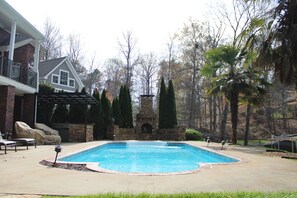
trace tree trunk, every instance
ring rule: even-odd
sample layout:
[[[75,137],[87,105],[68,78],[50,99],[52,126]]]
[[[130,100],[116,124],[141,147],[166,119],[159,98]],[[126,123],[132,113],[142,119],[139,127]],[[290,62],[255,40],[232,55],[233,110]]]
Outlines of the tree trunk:
[[[222,115],[220,130],[221,134],[221,140],[225,140],[226,138],[226,125],[229,109],[229,105],[227,102],[224,107],[224,109]]]
[[[239,96],[238,92],[234,91],[231,91],[230,96],[230,105],[231,115],[232,131],[232,144],[236,144],[237,142],[237,131],[238,115],[238,96]]]
[[[264,106],[266,118],[267,123],[270,134],[272,134],[272,123],[271,108],[271,102],[272,101],[268,100],[268,105],[266,106]]]
[[[216,133],[216,129],[217,115],[217,110],[216,112],[217,106],[217,98],[215,95],[213,98],[213,124],[212,122],[213,126],[212,128],[214,133]]]
[[[246,124],[245,131],[244,142],[244,146],[248,146],[249,133],[250,123],[250,117],[251,109],[251,105],[252,104],[248,103],[246,111]]]
[[[213,113],[212,115],[213,111],[212,109],[213,105],[213,99],[211,96],[209,99],[209,118],[210,132],[213,133],[213,124],[212,126],[213,118]]]
[[[282,96],[281,109],[283,124],[283,129],[286,130],[287,128],[287,123],[286,108],[287,110],[286,106],[285,97],[286,99],[285,90],[282,90],[281,95]]]

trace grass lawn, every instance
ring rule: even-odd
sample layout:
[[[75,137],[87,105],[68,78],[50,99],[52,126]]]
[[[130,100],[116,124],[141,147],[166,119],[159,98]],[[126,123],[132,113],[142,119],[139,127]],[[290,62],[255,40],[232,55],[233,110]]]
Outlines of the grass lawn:
[[[296,198],[297,196],[297,192],[217,192],[213,193],[195,193],[173,194],[150,194],[146,193],[138,194],[131,194],[123,193],[117,194],[113,193],[103,194],[92,195],[78,196],[71,196],[69,197],[82,198],[181,198],[179,197],[186,198]],[[43,198],[51,198],[64,197],[66,196],[43,196]]]

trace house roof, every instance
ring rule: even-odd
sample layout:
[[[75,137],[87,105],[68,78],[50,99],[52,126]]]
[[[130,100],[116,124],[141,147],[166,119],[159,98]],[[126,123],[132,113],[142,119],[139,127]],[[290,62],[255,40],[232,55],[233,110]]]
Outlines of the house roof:
[[[0,2],[0,17],[1,21],[0,25],[5,29],[10,30],[12,22],[16,22],[17,24],[17,33],[19,33],[24,36],[26,36],[35,40],[43,40],[44,38],[43,34],[40,32],[29,22],[21,15],[11,6],[6,2],[7,1],[2,0]]]
[[[50,60],[43,61],[39,63],[39,75],[40,77],[44,77],[48,75],[51,72],[58,66],[64,62],[65,61],[67,57],[63,57],[59,58]]]
[[[40,79],[47,79],[50,74],[63,63],[65,62],[69,69],[69,70],[73,75],[75,79],[79,86],[79,89],[82,89],[84,86],[80,78],[75,70],[68,57],[62,57],[60,58],[54,59],[40,62],[39,65],[39,75]]]

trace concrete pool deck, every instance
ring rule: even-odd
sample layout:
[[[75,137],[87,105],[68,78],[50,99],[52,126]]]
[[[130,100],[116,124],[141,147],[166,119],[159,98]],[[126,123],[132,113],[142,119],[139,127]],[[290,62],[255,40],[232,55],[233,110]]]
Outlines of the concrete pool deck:
[[[239,163],[224,165],[214,165],[210,168],[190,174],[180,175],[154,176],[145,176],[122,174],[113,174],[93,172],[87,172],[57,168],[40,165],[39,162],[45,159],[55,158],[54,145],[44,145],[35,147],[31,146],[27,151],[25,147],[18,147],[18,153],[12,149],[8,149],[6,156],[3,149],[0,152],[0,197],[4,196],[9,197],[28,197],[42,195],[80,195],[104,193],[112,192],[117,193],[125,192],[126,193],[174,193],[207,192],[236,191],[296,191],[297,187],[297,160],[290,160],[277,157],[272,157],[263,155],[264,149],[256,147],[246,147],[225,145],[226,150],[219,150],[221,144],[211,143],[209,148],[216,150],[220,153],[242,159],[243,163]],[[59,155],[64,155],[105,143],[105,141],[96,141],[85,143],[66,143],[62,144],[62,151]],[[206,142],[187,142],[193,145],[206,147]]]

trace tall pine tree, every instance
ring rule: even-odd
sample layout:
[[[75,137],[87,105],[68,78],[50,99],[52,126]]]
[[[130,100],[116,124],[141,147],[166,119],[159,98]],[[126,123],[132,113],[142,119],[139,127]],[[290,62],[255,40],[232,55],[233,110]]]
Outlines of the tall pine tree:
[[[111,124],[111,105],[107,97],[106,96],[106,92],[107,91],[103,90],[101,96],[101,100],[102,108],[104,116],[102,117],[104,117],[104,121],[103,128],[104,132],[103,137],[106,138],[107,136],[107,132],[108,128]]]
[[[96,105],[91,105],[90,109],[89,110],[88,117],[88,121],[92,123],[94,123],[93,135],[95,139],[98,139],[103,138],[103,133],[104,117],[103,113],[102,108],[99,91],[98,92],[97,88],[96,88],[93,93],[93,97],[97,100],[98,104]]]
[[[131,97],[129,89],[126,85],[122,86],[121,87],[119,97],[120,110],[121,112],[122,117],[122,121],[120,125],[120,128],[133,128],[133,121],[132,110]]]
[[[119,96],[120,110],[122,117],[122,122],[120,124],[120,128],[127,128],[127,116],[126,118],[127,112],[126,114],[127,110],[127,100],[126,102],[127,98],[126,96],[125,87],[123,86],[121,86]]]
[[[167,106],[167,93],[165,84],[164,79],[162,76],[161,83],[159,99],[159,121],[158,125],[160,129],[168,128],[167,127],[167,112],[166,114]]]
[[[113,100],[112,107],[112,118],[114,119],[114,123],[115,125],[119,125],[120,126],[122,122],[122,118],[120,109],[120,105],[118,97],[117,97]]]
[[[128,104],[127,115],[127,126],[128,128],[132,128],[134,127],[133,124],[133,118],[132,107],[132,103],[130,91],[128,87],[129,86],[126,86],[127,98],[128,103],[127,106]]]
[[[167,95],[167,111],[166,111],[168,115],[167,114],[168,120],[167,128],[175,128],[173,127],[177,125],[176,109],[175,94],[173,84],[171,79],[169,82],[169,83]]]

